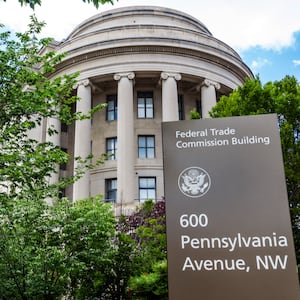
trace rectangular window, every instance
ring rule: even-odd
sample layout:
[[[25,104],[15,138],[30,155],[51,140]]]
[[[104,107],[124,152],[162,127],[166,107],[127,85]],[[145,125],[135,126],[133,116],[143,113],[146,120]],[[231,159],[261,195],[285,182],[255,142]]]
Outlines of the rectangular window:
[[[139,180],[139,199],[141,202],[150,199],[155,200],[156,198],[156,178],[154,177],[140,177]]]
[[[154,116],[153,96],[153,93],[151,92],[138,92],[137,96],[138,108],[138,118],[153,118]]]
[[[66,123],[62,122],[61,125],[61,132],[66,132],[64,133],[68,132],[68,125]]]
[[[117,179],[115,178],[111,179],[105,179],[105,201],[108,202],[115,202],[117,197]]]
[[[109,121],[117,120],[117,95],[107,95],[107,108],[106,119]]]
[[[183,120],[185,119],[184,112],[184,106],[183,95],[178,95],[178,108],[179,120]]]
[[[111,138],[107,138],[106,141],[106,148],[107,160],[116,160],[117,158],[117,138],[115,137]]]
[[[155,137],[151,135],[148,136],[138,136],[138,157],[141,158],[154,158],[155,156]]]

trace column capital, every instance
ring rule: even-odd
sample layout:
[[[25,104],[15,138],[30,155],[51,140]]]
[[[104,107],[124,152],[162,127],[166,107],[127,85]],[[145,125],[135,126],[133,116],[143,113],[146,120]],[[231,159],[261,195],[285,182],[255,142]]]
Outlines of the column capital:
[[[114,80],[119,81],[121,78],[126,77],[130,80],[133,80],[135,77],[135,73],[133,72],[128,72],[124,73],[118,73],[114,75]]]
[[[161,79],[166,80],[171,77],[172,78],[173,78],[177,81],[181,80],[181,74],[177,73],[163,72],[161,74]]]
[[[207,87],[212,86],[216,89],[219,90],[221,86],[220,85],[218,82],[213,81],[209,79],[205,79],[202,83],[202,86],[206,86]]]
[[[86,87],[90,85],[91,87],[92,85],[92,84],[90,80],[88,79],[83,79],[85,80],[81,80],[76,83],[75,88],[77,89],[78,87],[82,85],[82,86]]]

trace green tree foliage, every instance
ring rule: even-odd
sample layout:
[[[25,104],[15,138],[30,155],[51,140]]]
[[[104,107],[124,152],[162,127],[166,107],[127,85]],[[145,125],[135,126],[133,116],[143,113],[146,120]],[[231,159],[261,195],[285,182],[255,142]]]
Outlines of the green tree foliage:
[[[129,233],[134,241],[135,245],[134,251],[132,253],[132,271],[128,287],[129,292],[133,298],[129,299],[166,299],[167,291],[167,277],[166,254],[167,249],[166,242],[165,203],[164,201],[159,201],[155,203],[151,200],[147,200],[137,212],[127,218],[127,226],[124,231]]]
[[[298,264],[300,264],[300,142],[300,86],[295,77],[287,76],[280,81],[270,82],[263,85],[258,77],[254,79],[247,79],[243,86],[240,87],[227,97],[223,96],[217,104],[212,110],[211,117],[222,117],[248,115],[274,113],[278,115],[278,123],[280,131],[287,188],[289,202],[290,204],[291,217],[295,243]]]
[[[11,36],[9,32],[0,33],[0,150],[0,200],[2,205],[9,205],[9,202],[27,198],[34,199],[45,199],[53,195],[54,191],[58,191],[58,186],[49,186],[49,177],[56,169],[57,164],[64,163],[68,159],[67,155],[50,142],[39,143],[28,136],[29,132],[40,126],[45,118],[57,118],[69,124],[76,119],[76,115],[72,114],[70,105],[76,101],[76,97],[72,96],[73,87],[76,82],[76,75],[60,77],[51,81],[47,77],[54,69],[54,65],[64,57],[51,52],[44,55],[38,55],[41,48],[50,42],[49,38],[40,40],[36,37],[43,25],[37,21],[33,16],[27,32],[23,34],[17,33],[15,38]],[[49,136],[57,133],[55,129],[50,127],[48,131]]]
[[[136,244],[138,254],[135,258],[136,266],[135,270],[137,275],[143,272],[149,272],[152,268],[153,264],[166,258],[166,235],[165,212],[165,201],[159,201],[155,203],[151,200],[147,200],[137,212],[131,216],[130,216],[128,220],[130,232],[134,233],[132,236]]]
[[[44,125],[44,121],[48,118],[59,119],[62,123],[70,124],[76,120],[81,120],[92,116],[72,112],[72,105],[78,98],[72,94],[76,82],[77,74],[63,76],[49,79],[49,74],[55,70],[55,65],[63,59],[64,55],[57,55],[53,50],[42,55],[40,50],[52,40],[36,38],[44,25],[32,16],[28,31],[23,34],[18,32],[14,38],[9,32],[0,32],[0,150],[0,199],[2,203],[28,197],[32,199],[46,199],[55,195],[67,182],[63,181],[57,185],[49,185],[49,179],[56,170],[58,164],[65,163],[68,159],[68,155],[51,142],[39,142],[30,138],[30,132]],[[50,126],[47,130],[47,135],[52,136],[57,134],[56,129]],[[95,110],[102,109],[98,105]]]
[[[200,113],[195,109],[197,108],[193,108],[190,112],[190,119],[192,120],[196,119],[200,119],[201,118]]]
[[[115,221],[110,208],[97,198],[77,202],[73,205],[67,200],[58,200],[59,190],[74,179],[64,180],[57,184],[50,184],[49,179],[56,170],[57,165],[67,161],[68,156],[51,142],[39,142],[30,138],[30,132],[43,124],[47,118],[55,118],[67,124],[86,118],[90,118],[90,114],[72,113],[71,105],[78,99],[72,95],[76,82],[77,74],[49,79],[49,75],[55,70],[55,65],[62,60],[63,55],[56,55],[53,51],[42,54],[40,50],[49,43],[49,39],[38,39],[37,37],[43,25],[33,16],[27,32],[23,34],[18,33],[12,38],[9,32],[0,33],[0,211],[0,291],[1,299],[58,299],[63,296],[73,296],[77,299],[86,299],[86,297],[100,297],[109,284],[105,275],[111,272],[113,258],[115,251],[113,244],[115,237]],[[50,127],[47,132],[49,136],[57,134],[55,128]],[[46,200],[52,198],[52,206],[48,205]]]
[[[64,219],[60,220],[60,232],[62,236],[61,242],[70,259],[70,272],[67,274],[70,279],[71,294],[75,299],[100,298],[107,285],[107,279],[106,274],[110,272],[113,258],[113,240],[115,232],[115,219],[109,205],[104,204],[100,197],[85,199],[76,202],[65,210],[65,205],[59,206],[56,215],[60,215],[64,210],[66,213]]]
[[[2,208],[0,212],[1,227],[0,232],[0,292],[2,299],[58,299],[63,296],[70,296],[76,299],[84,299],[96,297],[100,297],[108,284],[106,275],[111,269],[113,254],[112,242],[115,228],[115,220],[109,206],[104,204],[100,198],[91,198],[72,203],[66,200],[62,200],[51,206],[47,205],[44,201],[19,200],[12,203],[9,211]]]
[[[129,283],[129,287],[132,292],[133,299],[148,300],[146,299],[159,300],[168,300],[167,272],[167,260],[163,260],[153,264],[152,269],[150,273],[144,273],[138,276],[132,277]]]
[[[111,262],[111,269],[106,274],[106,279],[107,283],[105,291],[102,295],[103,299],[115,299],[122,300],[129,299],[128,293],[127,289],[129,280],[131,276],[135,270],[135,264],[133,263],[135,252],[136,246],[131,236],[120,230],[119,228],[113,241],[113,249]],[[121,223],[125,221],[123,220]]]
[[[34,9],[36,5],[42,5],[42,0],[18,0],[21,5],[28,5],[33,9]],[[85,3],[93,3],[93,5],[97,8],[99,8],[99,5],[102,4],[109,3],[113,4],[114,1],[112,0],[81,0]],[[8,0],[2,0],[5,2]]]

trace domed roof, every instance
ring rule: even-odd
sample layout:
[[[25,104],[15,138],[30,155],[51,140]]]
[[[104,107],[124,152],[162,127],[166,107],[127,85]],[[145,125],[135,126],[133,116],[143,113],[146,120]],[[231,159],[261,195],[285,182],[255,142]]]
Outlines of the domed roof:
[[[86,53],[95,50],[117,48],[135,45],[138,46],[159,46],[180,47],[204,52],[203,48],[209,48],[211,52],[217,50],[240,59],[239,55],[230,47],[226,44],[214,37],[204,24],[195,18],[185,13],[172,9],[154,6],[132,6],[115,9],[95,15],[84,21],[73,30],[66,40],[61,43],[61,49],[72,56],[74,52],[81,53]]]
[[[89,18],[77,26],[69,36],[68,39],[74,38],[96,31],[98,31],[100,27],[102,30],[107,29],[114,30],[114,28],[137,26],[153,26],[157,27],[162,26],[166,26],[174,28],[178,28],[195,31],[203,34],[212,35],[205,25],[195,18],[189,15],[177,10],[162,7],[152,6],[129,6],[108,11],[97,14]]]
[[[191,75],[205,78],[209,74],[214,81],[223,81],[225,86],[234,87],[242,82],[245,77],[252,77],[251,71],[243,62],[237,52],[225,43],[215,38],[203,23],[188,14],[172,9],[154,6],[133,6],[115,9],[97,14],[86,20],[76,27],[67,38],[54,48],[58,52],[68,53],[57,67],[57,72],[66,72],[85,71],[88,76],[97,76],[114,73],[123,72],[131,68],[137,71],[150,71],[157,72],[162,69],[175,70]]]

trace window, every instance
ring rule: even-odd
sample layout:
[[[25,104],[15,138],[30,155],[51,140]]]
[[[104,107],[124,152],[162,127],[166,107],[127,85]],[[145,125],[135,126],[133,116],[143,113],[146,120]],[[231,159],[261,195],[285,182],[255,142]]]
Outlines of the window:
[[[154,116],[153,97],[153,93],[151,92],[138,92],[137,98],[138,106],[138,118],[153,118]]]
[[[107,95],[107,110],[106,119],[109,121],[117,120],[117,95]]]
[[[108,202],[115,202],[117,197],[117,179],[115,178],[111,179],[105,179],[105,201]]]
[[[183,95],[178,95],[178,108],[179,120],[183,120],[185,119],[184,116],[184,106]]]
[[[68,125],[66,123],[62,122],[61,125],[61,132],[66,132],[64,133],[68,132]]]
[[[155,137],[153,136],[138,136],[138,157],[141,158],[154,158],[155,156]]]
[[[154,177],[140,177],[139,180],[139,200],[142,201],[149,199],[155,200],[156,198],[156,178]]]
[[[106,141],[106,148],[107,160],[116,160],[117,158],[117,138],[115,137],[111,138],[107,138]]]

